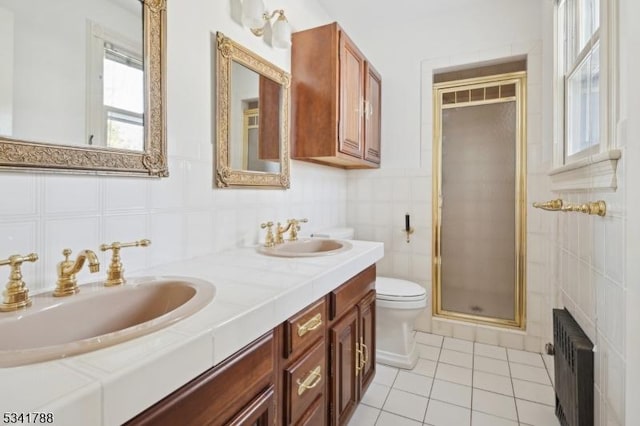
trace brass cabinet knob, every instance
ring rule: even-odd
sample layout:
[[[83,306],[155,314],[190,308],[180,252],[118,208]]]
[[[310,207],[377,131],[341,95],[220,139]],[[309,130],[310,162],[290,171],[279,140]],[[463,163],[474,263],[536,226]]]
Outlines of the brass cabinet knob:
[[[32,302],[29,296],[29,291],[22,279],[21,266],[23,262],[34,262],[38,260],[38,256],[35,252],[25,256],[19,255],[11,255],[8,259],[0,260],[0,266],[9,265],[11,270],[4,294],[3,302],[0,306],[0,311],[5,312],[13,311],[30,306]]]
[[[150,245],[151,241],[147,239],[142,239],[134,242],[126,243],[114,242],[110,244],[102,244],[99,249],[102,251],[112,250],[112,256],[108,271],[107,272],[107,278],[105,281],[105,286],[115,286],[123,284],[127,281],[124,277],[124,269],[121,262],[120,251],[122,248],[133,247],[146,247]]]

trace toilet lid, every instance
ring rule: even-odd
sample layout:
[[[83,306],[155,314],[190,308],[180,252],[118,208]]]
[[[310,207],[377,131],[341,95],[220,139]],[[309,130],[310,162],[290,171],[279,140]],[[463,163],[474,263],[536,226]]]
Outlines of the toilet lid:
[[[426,290],[421,286],[416,283],[405,280],[385,277],[376,277],[376,286],[377,298],[384,300],[401,301],[408,301],[421,300],[426,298]]]

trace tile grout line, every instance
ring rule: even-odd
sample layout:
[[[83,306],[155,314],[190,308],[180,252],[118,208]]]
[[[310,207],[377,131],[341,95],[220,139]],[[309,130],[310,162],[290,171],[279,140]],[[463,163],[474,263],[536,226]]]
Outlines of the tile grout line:
[[[423,423],[426,423],[426,419],[428,410],[432,399],[432,394],[435,383],[437,370],[440,362],[440,358],[443,348],[444,342],[444,338],[443,338],[438,352],[438,356],[436,361],[436,366],[434,370],[431,387],[429,391],[429,394],[427,402],[427,406],[425,410],[425,412],[423,416]]]
[[[516,420],[519,425],[520,421],[516,397],[515,389],[513,381],[513,377],[511,373],[511,364],[509,360],[509,352],[507,348],[505,348],[506,355],[507,359],[507,363],[509,370],[509,375],[512,389],[513,393],[513,400],[516,413]]]
[[[470,411],[470,415],[469,420],[471,426],[473,423],[473,403],[474,387],[475,365],[475,350],[476,350],[475,346],[476,346],[474,341],[473,344],[472,358],[471,385],[471,390]]]

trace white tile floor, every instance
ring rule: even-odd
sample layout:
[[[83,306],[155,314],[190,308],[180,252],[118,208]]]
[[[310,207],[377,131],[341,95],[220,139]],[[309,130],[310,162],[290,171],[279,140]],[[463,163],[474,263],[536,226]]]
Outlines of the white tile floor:
[[[560,426],[554,415],[554,394],[550,375],[540,354],[507,349],[500,347],[433,335],[419,332],[416,336],[420,351],[420,359],[415,369],[407,371],[378,364],[376,376],[349,423],[350,426],[519,426]]]

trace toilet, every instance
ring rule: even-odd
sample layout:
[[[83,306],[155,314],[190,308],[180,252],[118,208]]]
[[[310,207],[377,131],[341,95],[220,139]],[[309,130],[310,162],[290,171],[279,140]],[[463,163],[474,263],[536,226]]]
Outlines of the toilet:
[[[376,324],[376,357],[378,363],[411,370],[416,364],[418,359],[418,349],[415,342],[414,322],[427,305],[428,297],[426,290],[417,283],[400,279],[376,276],[376,309],[377,315]],[[330,238],[348,240],[354,237],[354,228],[335,228],[312,233],[312,237]]]

